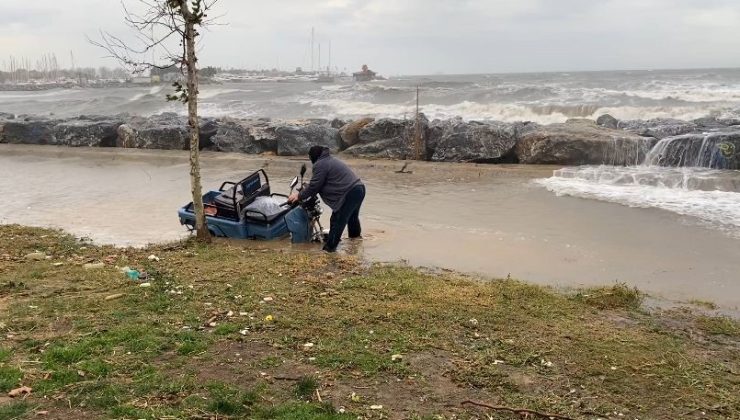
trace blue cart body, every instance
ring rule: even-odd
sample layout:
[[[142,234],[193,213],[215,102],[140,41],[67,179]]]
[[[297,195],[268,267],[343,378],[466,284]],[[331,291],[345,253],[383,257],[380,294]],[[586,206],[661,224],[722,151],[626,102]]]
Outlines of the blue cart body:
[[[271,194],[268,176],[262,169],[238,182],[224,182],[217,191],[210,191],[203,196],[204,205],[208,229],[213,236],[243,239],[252,239],[269,240],[283,238],[290,234],[286,217],[290,220],[304,220],[304,217],[296,217],[298,212],[305,211],[299,207],[283,206],[282,210],[273,214],[265,214],[247,207],[259,197],[278,197],[282,200],[287,200],[287,196],[278,194]],[[178,209],[178,216],[181,224],[186,226],[192,231],[195,226],[195,216],[192,202]],[[298,226],[299,231],[305,228]]]

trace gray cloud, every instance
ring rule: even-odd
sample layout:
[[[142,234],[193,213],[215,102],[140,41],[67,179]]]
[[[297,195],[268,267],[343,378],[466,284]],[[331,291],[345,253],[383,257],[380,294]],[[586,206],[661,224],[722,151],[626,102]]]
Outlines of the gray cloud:
[[[323,0],[221,0],[216,11],[226,25],[213,27],[203,35],[201,63],[210,65],[290,68],[310,65],[309,41],[311,26],[316,28],[317,40],[322,46],[322,63],[326,65],[328,44],[332,43],[332,61],[340,68],[354,69],[365,63],[385,74],[402,74],[525,71],[700,67],[739,67],[740,59],[734,52],[740,49],[740,3],[735,0],[543,0]],[[120,4],[113,0],[72,0],[61,2],[54,0],[4,0],[0,22],[0,54],[36,56],[49,51],[68,58],[71,49],[80,62],[89,65],[114,64],[99,58],[105,54],[86,43],[84,35],[95,35],[100,28],[125,35]]]

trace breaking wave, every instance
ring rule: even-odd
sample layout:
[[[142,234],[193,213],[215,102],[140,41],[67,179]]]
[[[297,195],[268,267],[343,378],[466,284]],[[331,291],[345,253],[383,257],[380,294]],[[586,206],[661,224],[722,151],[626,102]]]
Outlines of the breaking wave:
[[[417,86],[420,90],[420,109],[431,118],[459,117],[468,120],[532,121],[542,123],[563,122],[570,118],[595,118],[607,112],[620,119],[674,118],[689,120],[711,115],[740,116],[740,70],[728,70],[522,74],[407,77],[369,83],[318,84],[307,80],[281,81],[268,78],[247,82],[226,81],[222,84],[200,86],[200,104],[205,116],[296,118],[376,116],[402,118],[415,112]],[[60,116],[126,112],[143,115],[167,111],[185,113],[184,107],[164,101],[165,94],[169,93],[169,86],[92,89],[57,89],[39,92],[0,92],[0,111],[33,114],[53,113]]]
[[[621,167],[595,166],[585,166],[576,168],[566,168],[556,171],[551,178],[534,181],[559,196],[569,196],[611,202],[637,208],[651,208],[665,210],[679,215],[692,217],[701,224],[718,229],[736,238],[740,238],[740,171],[722,171],[699,168],[668,168],[649,166]]]

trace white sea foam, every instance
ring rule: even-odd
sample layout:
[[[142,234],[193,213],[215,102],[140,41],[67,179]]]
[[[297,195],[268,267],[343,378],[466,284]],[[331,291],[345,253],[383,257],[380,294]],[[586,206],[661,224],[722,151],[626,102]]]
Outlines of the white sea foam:
[[[482,103],[470,101],[463,101],[452,105],[428,104],[421,106],[421,111],[430,119],[438,118],[442,119],[460,117],[466,120],[533,121],[543,124],[561,123],[571,118],[586,118],[595,119],[604,114],[608,113],[619,119],[627,120],[634,119],[671,118],[690,120],[713,114],[727,112],[727,108],[698,106],[674,107],[664,106],[642,107],[629,106],[615,107],[553,105],[532,105],[497,103]],[[297,101],[302,104],[313,107],[325,108],[326,115],[352,117],[365,116],[402,118],[415,114],[415,103],[411,102],[388,104],[364,101],[330,98],[332,99],[312,99],[304,98]],[[588,111],[569,113],[565,110],[574,110],[580,107]]]
[[[587,166],[556,171],[553,177],[534,181],[560,196],[570,196],[612,202],[632,207],[661,209],[681,215],[693,217],[701,223],[721,230],[740,239],[740,171],[717,171],[695,168],[682,168],[631,167],[631,168]]]

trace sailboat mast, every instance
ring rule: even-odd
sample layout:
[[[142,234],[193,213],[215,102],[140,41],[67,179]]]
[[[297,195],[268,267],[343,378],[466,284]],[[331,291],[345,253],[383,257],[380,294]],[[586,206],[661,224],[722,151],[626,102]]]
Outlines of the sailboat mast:
[[[314,69],[314,47],[315,31],[313,27],[312,26],[311,33],[311,71],[315,70]]]

